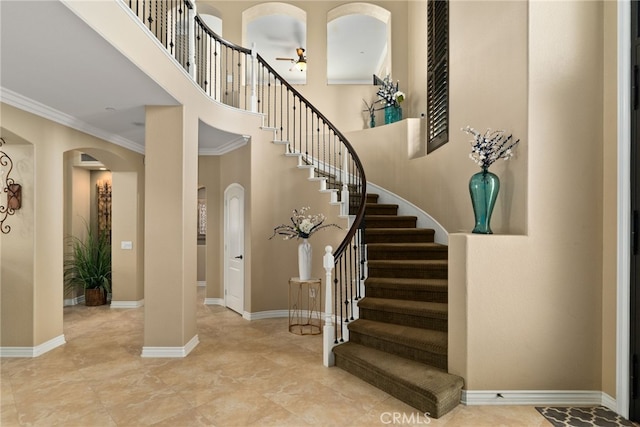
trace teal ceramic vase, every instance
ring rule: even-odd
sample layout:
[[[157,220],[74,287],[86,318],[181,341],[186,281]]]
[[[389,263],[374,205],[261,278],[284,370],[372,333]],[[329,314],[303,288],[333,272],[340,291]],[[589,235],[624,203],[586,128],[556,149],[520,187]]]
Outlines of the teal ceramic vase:
[[[393,105],[389,106],[385,106],[384,110],[385,116],[385,124],[388,124],[396,122],[400,120],[402,120],[402,108],[398,106],[394,106]]]
[[[500,187],[500,182],[498,176],[488,171],[488,168],[483,168],[482,171],[475,174],[471,177],[469,184],[469,188],[475,219],[475,226],[472,233],[483,234],[493,234],[490,225],[491,217]]]

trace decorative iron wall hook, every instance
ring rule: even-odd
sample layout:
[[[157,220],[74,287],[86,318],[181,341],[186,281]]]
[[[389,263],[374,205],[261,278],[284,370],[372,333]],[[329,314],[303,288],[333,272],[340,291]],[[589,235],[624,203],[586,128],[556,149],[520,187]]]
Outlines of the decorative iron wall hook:
[[[2,167],[0,175],[0,231],[4,234],[8,234],[12,228],[4,222],[10,215],[14,215],[16,210],[20,209],[21,205],[21,185],[16,183],[10,176],[13,166],[13,161],[6,152],[0,150],[0,167]],[[0,147],[6,143],[3,137],[0,137]]]

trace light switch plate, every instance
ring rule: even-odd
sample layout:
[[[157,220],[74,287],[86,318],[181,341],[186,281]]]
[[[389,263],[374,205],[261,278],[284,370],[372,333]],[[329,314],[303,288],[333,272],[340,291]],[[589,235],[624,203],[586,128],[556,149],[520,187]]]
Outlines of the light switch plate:
[[[132,246],[133,246],[131,241],[121,241],[121,249],[126,250],[132,250]]]

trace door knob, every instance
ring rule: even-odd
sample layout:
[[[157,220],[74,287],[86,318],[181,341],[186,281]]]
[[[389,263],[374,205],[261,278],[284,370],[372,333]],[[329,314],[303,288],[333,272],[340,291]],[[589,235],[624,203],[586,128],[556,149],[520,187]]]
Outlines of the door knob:
[[[234,257],[237,259],[243,259],[243,255],[239,255],[239,256]]]

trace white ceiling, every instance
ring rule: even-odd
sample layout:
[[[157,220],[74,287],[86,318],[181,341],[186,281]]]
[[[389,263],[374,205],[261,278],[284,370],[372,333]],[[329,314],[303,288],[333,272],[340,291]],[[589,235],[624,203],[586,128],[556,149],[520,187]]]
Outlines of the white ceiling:
[[[0,0],[0,100],[142,153],[144,152],[144,105],[176,105],[177,101],[59,1],[16,1]],[[380,53],[386,45],[386,40],[367,31],[358,30],[362,23],[354,15],[342,17],[339,28],[331,31],[329,38],[330,42],[349,50],[332,52],[341,59],[333,61],[329,74],[339,80],[343,76],[350,76],[359,69],[366,69],[363,83],[370,81],[373,64],[379,62]],[[266,16],[249,31],[250,40],[257,40],[257,50],[283,77],[296,83],[306,74],[294,69],[290,71],[292,64],[286,61],[275,61],[276,57],[295,57],[295,49],[300,46],[306,48],[306,26],[290,17],[280,16]],[[215,154],[239,141],[243,136],[222,131],[200,123],[199,132],[199,150],[201,154]],[[325,53],[307,51],[309,67],[313,67],[313,58]]]
[[[176,105],[177,101],[101,37],[59,1],[12,1],[0,0],[0,97],[2,101],[33,112],[139,152],[144,152],[144,105]],[[211,154],[238,141],[243,136],[222,131],[200,123],[199,147],[200,153]]]

